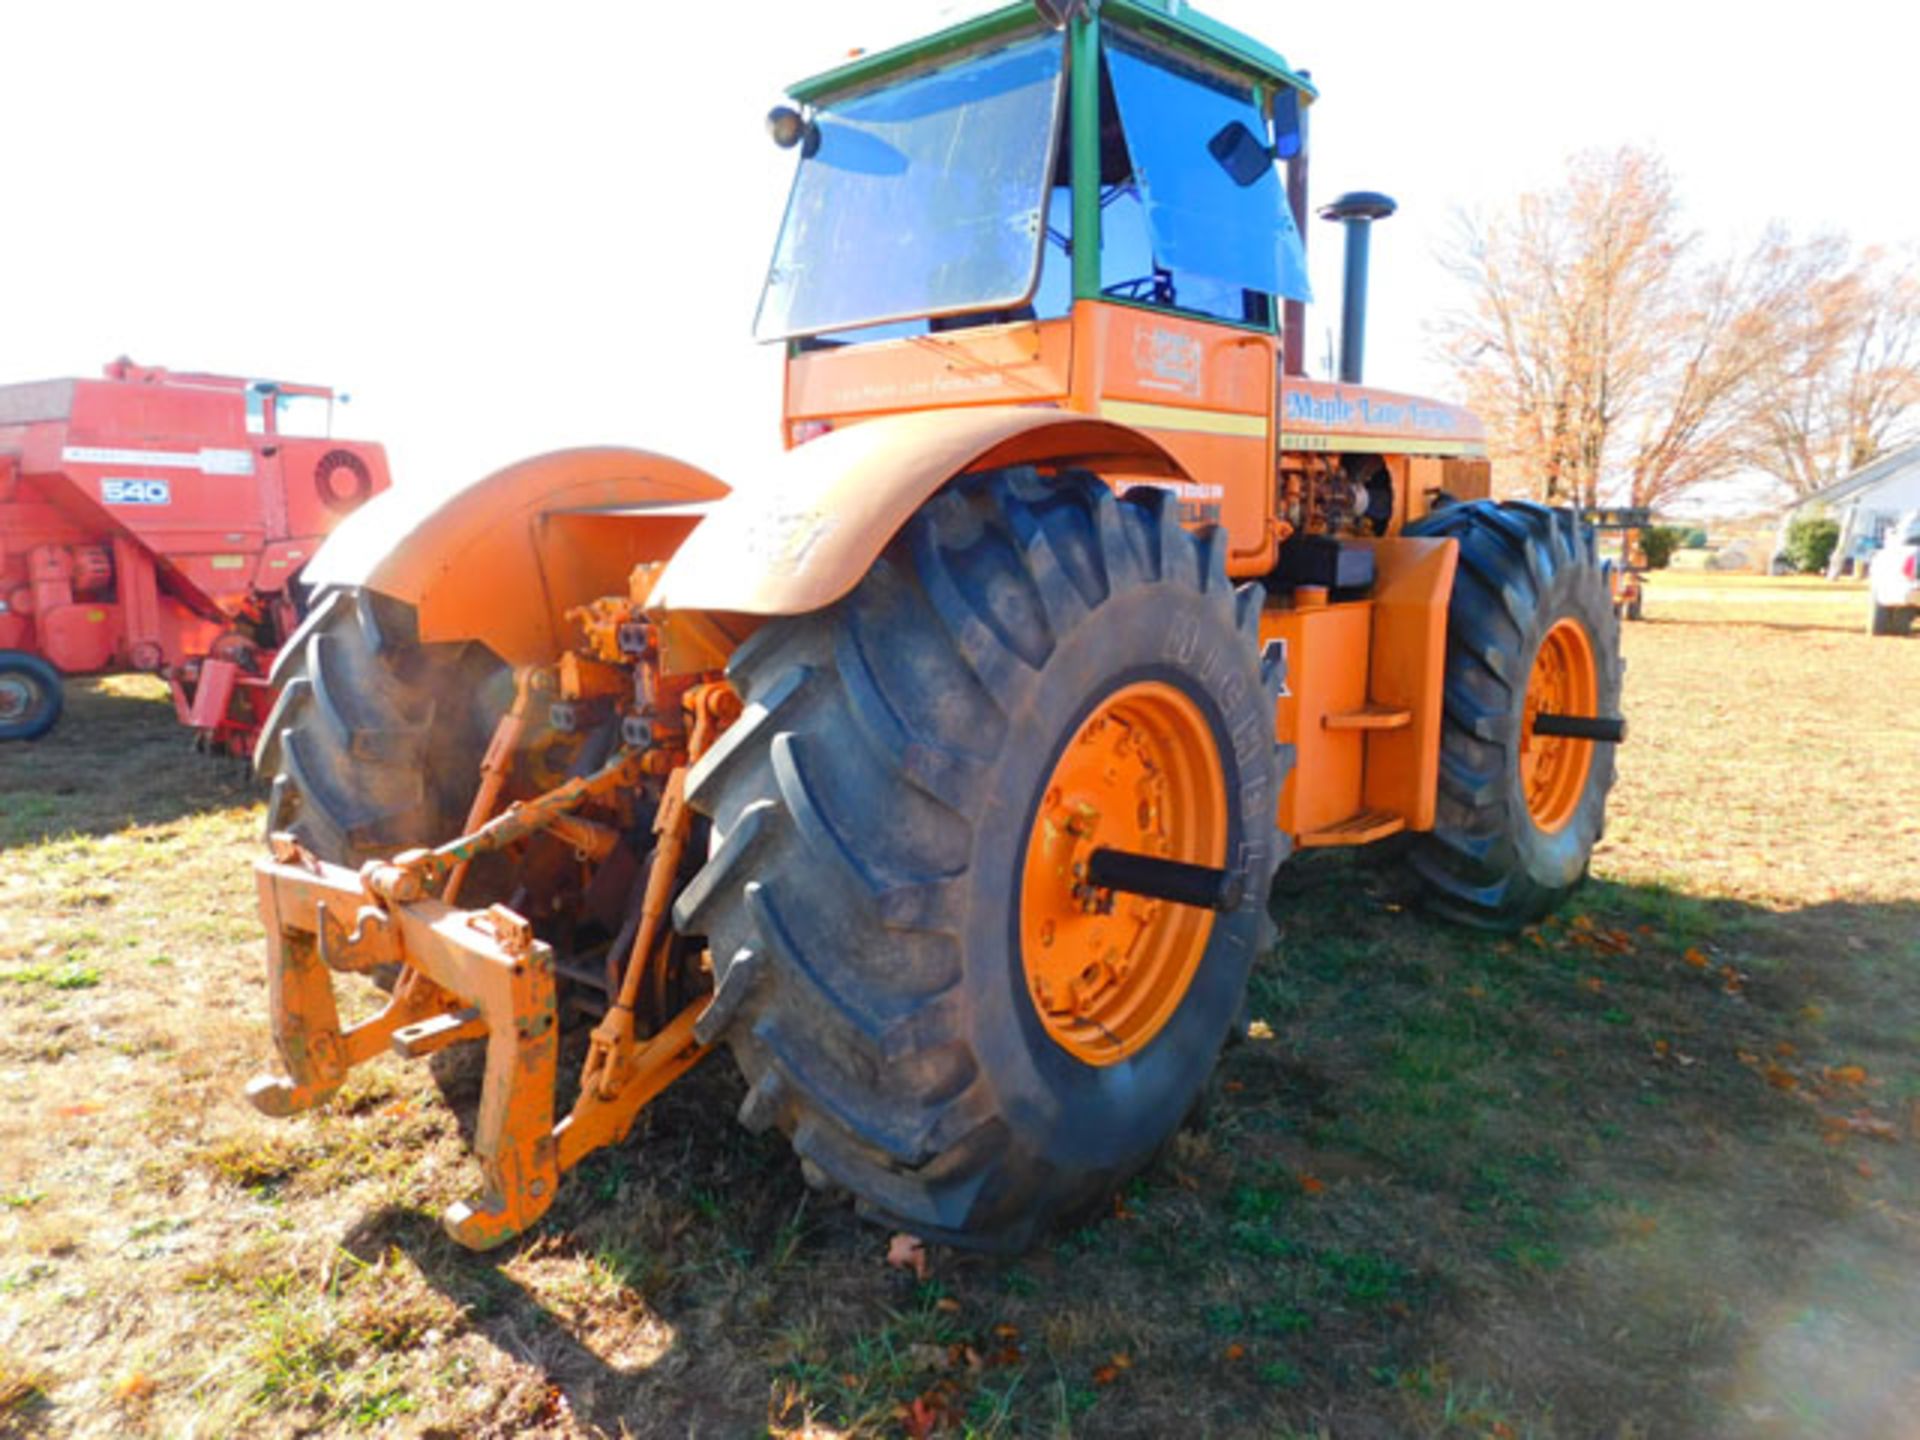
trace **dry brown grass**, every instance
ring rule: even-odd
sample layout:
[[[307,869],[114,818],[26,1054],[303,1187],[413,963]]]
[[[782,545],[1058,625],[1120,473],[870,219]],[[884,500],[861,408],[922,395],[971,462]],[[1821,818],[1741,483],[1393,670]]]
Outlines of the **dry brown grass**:
[[[243,777],[190,753],[163,704],[137,681],[82,688],[56,738],[0,757],[0,1429],[61,1434],[903,1434],[919,1410],[960,1434],[1882,1435],[1908,1423],[1920,1396],[1920,1168],[1912,1135],[1920,1071],[1920,642],[1868,641],[1852,594],[1687,576],[1688,595],[1656,578],[1645,623],[1628,632],[1630,740],[1594,884],[1562,921],[1517,944],[1459,934],[1416,914],[1388,856],[1292,865],[1274,899],[1284,943],[1255,982],[1259,1037],[1229,1054],[1205,1116],[1109,1211],[1013,1263],[936,1253],[927,1282],[883,1264],[887,1240],[805,1189],[784,1146],[733,1124],[740,1089],[722,1059],[663,1097],[628,1145],[583,1166],[538,1234],[492,1259],[465,1255],[441,1239],[433,1216],[472,1182],[458,1127],[475,1100],[471,1066],[371,1066],[329,1113],[283,1125],[253,1115],[238,1089],[268,1055],[249,874],[259,811]]]

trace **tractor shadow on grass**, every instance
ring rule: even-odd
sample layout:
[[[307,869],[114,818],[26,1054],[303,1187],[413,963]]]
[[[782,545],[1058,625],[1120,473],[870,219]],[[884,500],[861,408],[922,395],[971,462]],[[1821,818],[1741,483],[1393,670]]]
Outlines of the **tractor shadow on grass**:
[[[254,803],[263,796],[245,760],[195,752],[191,732],[180,725],[163,685],[145,676],[69,681],[64,715],[54,730],[37,742],[0,744],[0,853],[69,836],[104,836],[135,826],[161,825],[206,812]]]
[[[564,1397],[566,1410],[593,1433],[757,1433],[767,1420],[767,1387],[751,1349],[729,1336],[764,1324],[777,1305],[794,1304],[809,1282],[815,1241],[865,1251],[861,1266],[871,1266],[875,1232],[858,1228],[849,1214],[822,1218],[780,1137],[754,1136],[732,1122],[745,1088],[725,1056],[718,1056],[654,1103],[627,1142],[590,1157],[565,1177],[553,1210],[524,1237],[488,1255],[465,1251],[446,1237],[436,1214],[401,1204],[363,1215],[341,1243],[369,1264],[397,1248],[504,1358],[539,1373],[542,1391]],[[456,1111],[464,1141],[470,1137],[478,1083],[461,1065],[435,1077]],[[577,1066],[582,1046],[570,1045],[562,1064]]]
[[[528,1237],[494,1256],[471,1256],[444,1239],[435,1216],[400,1206],[366,1216],[346,1244],[368,1260],[398,1248],[492,1346],[585,1424],[610,1433],[734,1433],[806,1417],[861,1433],[898,1427],[905,1408],[929,1402],[985,1433],[1458,1435],[1535,1434],[1863,1435],[1895,1431],[1920,1397],[1920,1236],[1914,1104],[1920,1097],[1920,904],[1829,903],[1783,912],[1644,886],[1591,883],[1555,922],[1517,940],[1466,933],[1420,916],[1389,857],[1327,856],[1289,866],[1273,899],[1282,945],[1255,973],[1251,1037],[1225,1054],[1203,1113],[1106,1211],[1007,1261],[936,1250],[926,1278],[884,1264],[888,1236],[806,1191],[784,1142],[734,1125],[740,1082],[722,1058],[661,1097],[631,1140],[569,1174],[553,1211]]]
[[[1920,1388],[1920,1227],[1914,1223],[1920,1086],[1920,903],[1831,902],[1782,911],[1643,885],[1589,883],[1555,920],[1518,939],[1478,936],[1422,920],[1399,870],[1376,857],[1330,856],[1289,868],[1275,897],[1282,953],[1256,976],[1253,1011],[1273,1037],[1238,1048],[1222,1071],[1234,1103],[1217,1110],[1208,1143],[1232,1152],[1227,1247],[1284,1249],[1296,1311],[1364,1312],[1383,1287],[1407,1313],[1373,1333],[1370,1369],[1388,1393],[1332,1376],[1309,1343],[1288,1358],[1317,1402],[1312,1414],[1336,1433],[1455,1433],[1463,1408],[1516,1433],[1875,1434],[1897,1430]],[[1363,1344],[1369,1332],[1315,1315],[1309,1334]],[[1328,1306],[1328,1291],[1356,1273],[1365,1283]],[[1284,1218],[1263,1232],[1262,1207]]]

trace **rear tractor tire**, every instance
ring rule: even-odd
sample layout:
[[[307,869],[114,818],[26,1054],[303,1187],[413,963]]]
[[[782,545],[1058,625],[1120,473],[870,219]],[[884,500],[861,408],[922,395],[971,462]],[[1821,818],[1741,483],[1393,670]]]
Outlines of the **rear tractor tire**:
[[[42,657],[21,651],[0,651],[0,741],[31,741],[43,737],[58,722],[63,710],[63,694],[61,678],[57,670]]]
[[[1571,512],[1532,504],[1482,501],[1448,507],[1406,528],[1409,536],[1454,537],[1461,547],[1449,614],[1438,803],[1434,828],[1416,838],[1406,853],[1432,908],[1454,920],[1485,929],[1512,931],[1538,921],[1563,902],[1585,877],[1594,845],[1603,833],[1606,801],[1616,773],[1613,743],[1532,734],[1536,712],[1606,717],[1619,716],[1623,667],[1607,574],[1597,554],[1594,533]]]
[[[412,607],[369,590],[339,587],[322,593],[276,660],[272,676],[279,693],[255,751],[255,771],[272,784],[267,813],[267,833],[288,832],[320,859],[351,867],[413,847],[439,844],[460,834],[478,781],[478,766],[499,716],[511,701],[512,676],[490,651],[475,643],[421,644]]]
[[[812,1184],[848,1189],[867,1217],[970,1248],[1019,1249],[1052,1219],[1088,1204],[1150,1159],[1192,1109],[1239,1008],[1250,967],[1271,940],[1266,897],[1285,844],[1273,822],[1287,756],[1273,736],[1280,661],[1258,653],[1258,592],[1226,581],[1223,536],[1184,532],[1161,491],[1119,499],[1096,477],[1013,471],[963,478],[919,511],[852,594],[824,612],[770,621],[736,652],[729,670],[746,712],[690,774],[689,800],[713,822],[711,857],[677,902],[676,927],[707,940],[717,984],[699,1034],[728,1042],[749,1083],[742,1122],[787,1133]],[[1080,869],[1097,847],[1222,869],[1242,883],[1221,912],[1088,887]]]

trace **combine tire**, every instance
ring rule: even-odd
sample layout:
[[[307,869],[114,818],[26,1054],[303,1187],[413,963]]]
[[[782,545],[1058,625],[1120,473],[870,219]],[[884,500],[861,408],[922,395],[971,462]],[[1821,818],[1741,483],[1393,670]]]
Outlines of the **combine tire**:
[[[439,843],[460,834],[478,779],[478,764],[500,713],[511,700],[511,677],[491,652],[474,643],[422,645],[411,606],[369,591],[349,588],[324,592],[276,660],[272,678],[280,693],[255,750],[255,772],[271,781],[267,832],[288,831],[319,858],[353,867],[409,847]]]
[[[1614,778],[1613,744],[1530,733],[1536,711],[1608,717],[1620,714],[1619,628],[1592,532],[1570,511],[1520,503],[1477,502],[1449,507],[1407,528],[1406,534],[1455,538],[1461,550],[1450,608],[1437,819],[1432,831],[1417,837],[1406,853],[1435,910],[1463,923],[1494,930],[1515,930],[1546,916],[1581,882],[1603,827],[1606,799]]]
[[[52,729],[63,711],[63,695],[60,675],[50,664],[39,656],[17,651],[0,651],[0,741],[38,739]]]
[[[728,1041],[749,1082],[741,1121],[788,1134],[811,1183],[851,1190],[865,1215],[933,1239],[991,1250],[1021,1247],[1052,1218],[1088,1203],[1148,1160],[1190,1112],[1236,1015],[1251,964],[1270,941],[1265,899],[1284,844],[1273,823],[1286,756],[1273,738],[1279,668],[1258,653],[1258,591],[1235,591],[1223,574],[1224,536],[1185,533],[1161,491],[1120,500],[1092,476],[1047,481],[1021,469],[962,480],[920,511],[851,595],[825,612],[771,621],[736,652],[729,672],[747,710],[690,777],[690,801],[714,822],[711,856],[676,904],[677,928],[706,938],[718,973],[700,1037]],[[1095,848],[1145,853],[1226,872],[1240,882],[1223,912],[1087,889],[1079,868]]]

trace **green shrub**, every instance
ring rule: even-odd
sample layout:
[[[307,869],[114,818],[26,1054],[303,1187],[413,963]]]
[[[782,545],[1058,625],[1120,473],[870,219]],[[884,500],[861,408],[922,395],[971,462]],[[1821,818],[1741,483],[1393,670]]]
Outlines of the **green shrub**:
[[[1804,516],[1791,521],[1787,530],[1784,552],[1789,562],[1799,573],[1819,573],[1825,570],[1839,538],[1838,522],[1827,517]]]
[[[1639,544],[1649,569],[1657,570],[1667,568],[1673,553],[1680,545],[1684,532],[1675,526],[1656,525],[1643,528],[1640,533]]]
[[[1708,546],[1709,540],[1707,531],[1703,528],[1693,528],[1686,532],[1681,548],[1692,549],[1703,549]]]

